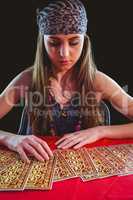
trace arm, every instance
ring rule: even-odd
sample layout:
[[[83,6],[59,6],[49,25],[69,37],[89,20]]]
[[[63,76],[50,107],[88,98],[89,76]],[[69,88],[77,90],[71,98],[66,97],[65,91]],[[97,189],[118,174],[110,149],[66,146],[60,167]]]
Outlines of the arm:
[[[133,123],[128,123],[130,124],[118,125],[106,126],[102,126],[101,129],[102,137],[105,138],[114,138],[118,139],[127,138],[133,138]]]
[[[26,154],[28,153],[32,154],[35,158],[41,161],[43,161],[53,155],[49,147],[46,142],[39,138],[33,135],[26,136],[22,135],[16,135],[12,133],[3,131],[0,131],[0,144],[7,146],[10,149],[14,151],[18,152],[22,160],[29,162],[29,160]],[[0,118],[1,118],[7,114],[17,103],[20,99],[21,98],[25,98],[25,94],[27,90],[27,88],[31,83],[31,70],[30,72],[29,69],[24,71],[17,76],[13,80],[2,93],[0,96]]]
[[[31,71],[29,69],[22,72],[13,79],[10,83],[0,95],[0,119],[6,115],[13,107],[17,105],[17,104],[20,99],[21,98],[25,98],[25,93],[31,83]]]
[[[8,137],[15,135],[11,133],[6,131],[0,130],[0,145],[3,144],[1,145],[6,145],[6,141]]]
[[[73,146],[75,149],[81,147],[86,144],[91,143],[103,138],[120,138],[118,139],[125,138],[133,138],[133,123],[128,123],[130,124],[121,125],[103,126],[99,126],[79,131],[72,134],[68,134],[64,136],[59,140],[56,143],[57,147],[65,149]],[[97,71],[96,76],[94,83],[94,87],[99,101],[102,99],[106,99],[107,100],[111,103],[113,107],[124,115],[128,118],[133,119],[133,98],[126,93],[117,83],[108,76],[101,72]]]
[[[133,97],[132,97],[125,92],[115,81],[108,76],[103,73],[98,71],[97,74],[95,82],[95,87],[98,92],[102,93],[102,98],[108,100],[112,105],[115,109],[125,116],[131,120],[133,120]],[[129,123],[129,124],[122,125],[118,125],[106,126],[101,127],[102,130],[101,131],[103,137],[112,138],[133,138],[133,123]]]

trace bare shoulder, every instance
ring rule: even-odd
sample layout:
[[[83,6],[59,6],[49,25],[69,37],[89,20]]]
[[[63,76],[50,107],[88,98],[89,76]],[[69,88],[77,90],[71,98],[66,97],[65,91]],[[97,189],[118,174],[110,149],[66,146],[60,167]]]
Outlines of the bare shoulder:
[[[30,86],[32,81],[32,79],[33,67],[30,67],[26,69],[20,73],[13,79],[12,83],[13,85],[17,85]]]
[[[105,83],[106,84],[113,81],[114,82],[113,78],[112,80],[111,78],[112,77],[110,77],[104,73],[98,70],[97,69],[94,82],[94,86],[96,90],[100,90],[104,88],[102,87],[105,87]]]
[[[121,92],[119,93],[123,93],[124,91],[116,81],[109,76],[102,72],[98,70],[97,70],[94,82],[94,88],[96,92],[100,92],[102,94],[102,98],[106,99],[110,99],[113,94],[117,92],[117,93]]]
[[[15,77],[13,79],[7,86],[1,94],[0,97],[1,95],[1,97],[6,95],[8,93],[9,95],[9,91],[12,91],[12,93],[15,92],[13,93],[18,94],[21,86],[21,92],[23,88],[24,89],[26,88],[24,87],[30,88],[32,81],[32,77],[33,69],[34,68],[30,67],[26,69],[20,73]]]
[[[12,107],[16,105],[16,104],[20,99],[21,98],[25,98],[25,89],[27,89],[28,90],[32,81],[32,73],[33,69],[32,68],[28,68],[17,75],[8,85],[0,95],[0,107],[1,105],[0,114],[0,118],[1,118],[9,112],[12,108]]]
[[[101,99],[106,99],[111,103],[114,108],[126,116],[131,119],[133,119],[133,97],[130,96],[117,82],[107,75],[97,70],[94,82],[94,88],[96,92],[96,93],[100,93],[102,97]]]

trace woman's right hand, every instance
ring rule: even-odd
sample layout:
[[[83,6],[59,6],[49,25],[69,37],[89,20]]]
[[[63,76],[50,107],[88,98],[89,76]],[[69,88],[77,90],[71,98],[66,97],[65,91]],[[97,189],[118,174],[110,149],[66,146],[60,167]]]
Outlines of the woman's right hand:
[[[10,135],[6,138],[5,145],[11,150],[15,151],[19,153],[21,159],[26,162],[29,163],[30,161],[27,155],[27,153],[34,156],[36,159],[40,161],[49,160],[50,157],[54,155],[53,154],[50,148],[47,143],[43,140],[33,135],[26,136],[20,135],[12,135],[14,134]]]

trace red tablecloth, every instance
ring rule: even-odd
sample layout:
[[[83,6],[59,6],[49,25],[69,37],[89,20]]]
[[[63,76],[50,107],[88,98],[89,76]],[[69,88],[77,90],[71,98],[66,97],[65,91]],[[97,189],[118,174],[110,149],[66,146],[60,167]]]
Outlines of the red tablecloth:
[[[63,181],[59,182],[53,183],[53,187],[52,190],[48,191],[35,191],[11,192],[0,192],[0,200],[37,200],[45,200],[43,199],[50,200],[89,200],[133,200],[133,175],[126,175],[128,176],[123,176],[119,177],[117,176],[101,179],[86,182],[82,182],[81,178],[76,178]],[[125,143],[133,143],[133,140],[109,140],[105,139],[89,145],[86,145],[86,147],[92,147],[96,146]],[[54,144],[57,139],[58,138],[47,137],[43,138],[46,140],[52,149],[56,148]]]

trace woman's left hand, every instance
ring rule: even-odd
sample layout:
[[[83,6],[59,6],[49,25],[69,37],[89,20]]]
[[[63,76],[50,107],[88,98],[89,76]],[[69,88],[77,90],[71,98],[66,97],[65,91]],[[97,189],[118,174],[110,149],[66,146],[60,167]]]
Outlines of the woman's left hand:
[[[96,127],[83,130],[68,134],[66,134],[54,144],[58,145],[57,146],[57,148],[65,149],[73,147],[75,149],[79,148],[85,145],[96,141],[103,138],[103,134],[102,133],[103,128],[102,126],[98,126]]]

